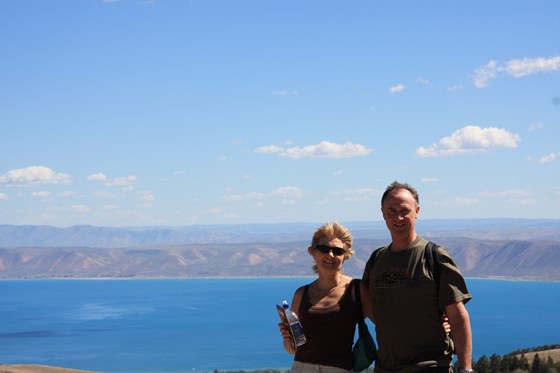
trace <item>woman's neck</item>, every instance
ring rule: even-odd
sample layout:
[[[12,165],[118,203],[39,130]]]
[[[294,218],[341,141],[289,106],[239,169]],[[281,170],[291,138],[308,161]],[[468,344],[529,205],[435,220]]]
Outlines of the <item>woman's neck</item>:
[[[340,271],[337,271],[336,273],[325,275],[320,274],[318,279],[316,281],[316,286],[320,289],[324,291],[331,291],[341,285],[342,285],[344,277]]]

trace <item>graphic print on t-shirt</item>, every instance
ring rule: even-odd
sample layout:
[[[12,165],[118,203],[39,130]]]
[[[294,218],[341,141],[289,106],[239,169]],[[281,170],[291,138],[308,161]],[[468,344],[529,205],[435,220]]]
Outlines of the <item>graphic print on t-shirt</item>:
[[[406,282],[410,280],[410,274],[402,268],[393,267],[381,273],[374,278],[374,288],[387,288],[400,287],[404,286]]]

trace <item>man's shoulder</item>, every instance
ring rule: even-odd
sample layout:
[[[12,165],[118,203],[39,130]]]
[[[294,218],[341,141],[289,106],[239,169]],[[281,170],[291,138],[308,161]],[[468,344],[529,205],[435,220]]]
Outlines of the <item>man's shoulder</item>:
[[[417,235],[417,236],[413,242],[412,241],[411,247],[425,247],[429,241],[430,240],[427,240],[421,236],[419,235]]]
[[[382,252],[386,250],[387,246],[383,246],[374,250],[367,261],[364,269],[364,273],[367,273],[372,267],[374,263]]]
[[[388,246],[381,246],[374,250],[370,256],[369,261],[373,261],[374,260],[381,254],[385,251],[387,250]]]

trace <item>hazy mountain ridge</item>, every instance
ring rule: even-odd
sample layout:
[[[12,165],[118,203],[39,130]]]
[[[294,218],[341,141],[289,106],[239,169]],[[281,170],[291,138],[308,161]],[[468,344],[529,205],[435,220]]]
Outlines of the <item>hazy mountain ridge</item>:
[[[124,278],[147,277],[228,277],[251,276],[312,276],[312,259],[307,252],[311,234],[319,224],[296,223],[281,225],[205,226],[169,228],[114,228],[83,226],[60,228],[44,226],[0,226],[0,278],[90,278],[117,277]],[[448,221],[438,225],[436,221],[428,221],[423,227],[422,235],[448,248],[465,276],[478,277],[560,280],[560,221],[544,221],[520,220],[508,226],[495,221],[482,222],[460,221],[454,224]],[[353,276],[360,276],[371,251],[389,242],[388,234],[382,222],[364,223],[347,223],[354,234],[356,256],[345,263],[345,272]]]
[[[177,227],[101,227],[85,225],[78,225],[64,228],[42,225],[0,225],[0,247],[18,247],[22,246],[43,247],[69,247],[82,246],[104,248],[113,248],[168,244],[221,243],[278,242],[301,240],[309,240],[313,232],[322,223],[286,223],[282,224],[197,225]],[[445,237],[473,237],[483,239],[531,240],[536,239],[560,240],[560,220],[530,219],[422,219],[417,222],[418,231],[425,236],[433,235]],[[384,221],[372,221],[370,222],[342,222],[352,231],[354,238],[379,238],[390,239]]]

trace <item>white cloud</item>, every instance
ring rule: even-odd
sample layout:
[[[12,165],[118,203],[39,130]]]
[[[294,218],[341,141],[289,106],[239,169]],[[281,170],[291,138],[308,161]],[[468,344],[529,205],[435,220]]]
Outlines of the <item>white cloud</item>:
[[[25,168],[17,169],[12,170],[5,174],[0,176],[0,184],[6,184],[10,185],[23,186],[37,184],[65,184],[71,182],[71,178],[69,175],[62,173],[56,173],[48,167],[40,166],[33,166]]]
[[[483,88],[487,86],[489,81],[494,78],[499,74],[504,74],[518,78],[539,73],[546,73],[560,70],[560,56],[556,56],[549,58],[527,58],[510,60],[500,66],[497,61],[492,60],[486,65],[478,68],[474,71],[473,78],[475,86],[479,88]]]
[[[88,176],[87,179],[89,181],[103,181],[107,180],[107,175],[106,175],[102,173],[99,173]]]
[[[529,206],[536,205],[537,201],[533,198],[529,198],[532,194],[531,192],[526,190],[520,189],[510,189],[506,190],[494,192],[486,191],[479,193],[480,197],[493,199],[497,198],[501,198],[505,199],[510,203],[522,206]]]
[[[425,177],[420,179],[420,182],[425,183],[435,183],[439,182],[439,179],[435,177]]]
[[[291,201],[303,197],[305,193],[302,189],[297,187],[291,186],[287,186],[279,188],[267,193],[259,192],[250,192],[243,195],[237,194],[225,195],[221,197],[222,200],[229,201],[239,201],[244,199],[261,200],[269,198],[281,197]]]
[[[299,92],[297,90],[291,91],[282,90],[272,91],[272,95],[281,96],[298,96],[299,94]]]
[[[402,84],[398,84],[389,88],[389,91],[391,94],[403,92],[404,91],[406,87]]]
[[[526,58],[519,60],[512,60],[507,62],[503,68],[506,73],[515,77],[516,78],[539,73],[544,73],[549,72],[556,71],[560,69],[560,56],[556,56],[548,59],[544,58]]]
[[[538,122],[531,124],[528,129],[529,132],[535,131],[544,128],[543,124],[539,122]]]
[[[303,192],[300,188],[291,186],[287,186],[287,187],[278,188],[278,189],[272,191],[269,195],[272,196],[284,196],[295,197],[299,197],[303,196]]]
[[[533,206],[538,204],[538,202],[534,199],[528,199],[528,198],[526,199],[510,200],[510,202],[518,205],[525,206]]]
[[[428,80],[423,78],[419,78],[418,81],[420,84],[429,88],[433,87],[433,84]]]
[[[150,191],[138,191],[137,194],[142,202],[152,202],[155,198],[154,194]]]
[[[416,154],[421,157],[430,157],[445,156],[475,154],[497,148],[515,148],[520,140],[519,136],[503,129],[493,127],[483,128],[476,126],[466,126],[456,131],[451,135],[441,139],[427,148],[421,146],[417,149]]]
[[[233,213],[227,213],[222,215],[222,218],[230,220],[235,220],[239,218],[239,216],[237,214]]]
[[[32,195],[34,197],[43,198],[47,198],[51,196],[51,193],[49,192],[44,191],[41,191],[37,192],[33,192]]]
[[[454,206],[459,207],[475,205],[479,203],[479,200],[476,198],[461,197],[459,196],[454,198],[435,201],[432,202],[433,205],[444,206]]]
[[[449,92],[453,92],[460,91],[464,89],[464,86],[462,84],[459,84],[448,87],[447,90]]]
[[[247,198],[254,199],[263,199],[267,197],[267,195],[266,193],[258,192],[250,192],[245,195]]]
[[[487,86],[489,80],[493,79],[496,75],[496,68],[497,62],[493,60],[490,60],[487,65],[477,68],[474,72],[473,76],[475,87],[482,88]]]
[[[133,189],[133,184],[137,179],[137,177],[132,175],[119,177],[113,179],[109,179],[106,174],[102,173],[99,173],[88,176],[87,179],[89,181],[98,181],[103,182],[105,186],[117,186],[124,187],[124,189]]]
[[[235,195],[228,195],[220,197],[224,200],[229,201],[236,201],[244,199],[242,195],[237,195],[233,194]]]
[[[372,188],[360,188],[356,189],[346,189],[340,192],[333,192],[334,195],[338,195],[342,194],[344,202],[352,202],[369,201],[376,197],[381,196],[382,193]]]
[[[541,163],[549,163],[553,161],[557,158],[560,157],[560,152],[555,152],[557,153],[552,153],[540,158],[538,162]]]
[[[349,158],[367,155],[374,150],[359,144],[354,144],[349,141],[343,144],[338,144],[327,141],[322,141],[321,143],[302,147],[297,147],[285,148],[274,145],[260,147],[255,150],[255,152],[265,154],[276,153],[281,156],[294,159],[305,158]]]
[[[137,176],[121,176],[123,177],[118,177],[112,180],[107,181],[104,185],[111,186],[131,186],[133,182],[137,181]]]
[[[530,192],[525,190],[519,189],[509,189],[507,190],[495,192],[485,191],[478,194],[482,197],[489,198],[504,197],[509,198],[530,196],[531,194]]]
[[[283,199],[282,202],[283,205],[295,205],[297,202],[297,200],[293,199]]]
[[[268,146],[262,146],[255,149],[255,152],[265,154],[269,154],[280,153],[284,151],[284,148],[279,146],[274,145],[270,145]]]
[[[85,205],[72,205],[71,208],[73,211],[80,212],[88,212],[92,209],[89,206]]]
[[[141,208],[151,208],[152,206],[152,202],[153,202],[155,198],[154,194],[150,191],[138,191],[137,194],[141,203],[139,206]]]
[[[73,191],[65,191],[60,193],[59,192],[58,196],[64,198],[75,198],[79,196]]]
[[[8,195],[7,195],[4,193],[0,193],[0,201],[4,200],[8,200]]]

